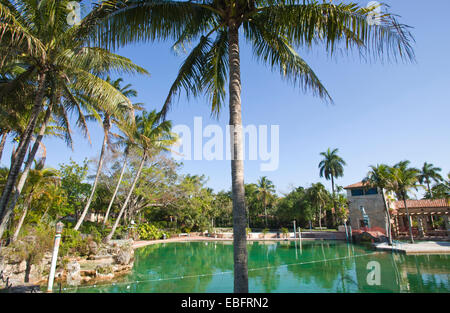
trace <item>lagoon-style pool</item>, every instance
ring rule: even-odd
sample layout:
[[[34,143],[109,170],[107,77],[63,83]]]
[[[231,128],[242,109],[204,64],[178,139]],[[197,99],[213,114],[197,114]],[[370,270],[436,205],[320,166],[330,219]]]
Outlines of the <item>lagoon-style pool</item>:
[[[249,292],[287,292],[291,293],[324,292],[450,292],[450,255],[408,255],[386,252],[377,252],[368,247],[337,241],[259,241],[248,243],[249,263]],[[65,292],[137,293],[149,292],[233,292],[233,251],[232,242],[213,242],[186,242],[154,244],[136,250],[133,272],[112,282],[75,288],[66,287]]]

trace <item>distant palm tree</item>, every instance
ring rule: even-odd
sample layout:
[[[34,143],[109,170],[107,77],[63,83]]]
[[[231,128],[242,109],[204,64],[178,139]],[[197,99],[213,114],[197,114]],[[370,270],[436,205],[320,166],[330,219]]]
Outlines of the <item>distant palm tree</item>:
[[[319,214],[318,218],[319,220],[319,226],[321,229],[322,225],[321,223],[322,215],[322,209],[326,207],[327,202],[329,199],[329,194],[326,189],[324,185],[320,183],[316,183],[311,185],[311,187],[307,189],[307,194],[312,204],[316,207],[316,212],[318,208]]]
[[[432,198],[433,198],[432,190],[430,186],[431,181],[433,180],[437,183],[443,181],[443,177],[438,173],[441,172],[441,168],[437,167],[434,167],[433,164],[425,162],[418,177],[418,180],[420,184],[426,183],[428,192],[431,199]]]
[[[104,227],[107,223],[111,209],[113,205],[121,184],[122,180],[127,165],[129,152],[135,144],[134,131],[135,133],[135,124],[128,122],[121,122],[118,126],[122,133],[122,135],[117,135],[115,145],[120,146],[124,146],[123,155],[123,162],[119,177],[113,194],[111,198],[103,220]]]
[[[130,188],[116,220],[110,232],[105,239],[106,243],[111,240],[119,224],[121,218],[127,206],[143,168],[145,162],[151,153],[158,153],[161,151],[168,151],[172,145],[176,142],[176,136],[171,131],[172,123],[169,121],[164,121],[160,122],[161,116],[155,110],[148,113],[144,111],[141,116],[137,116],[135,123],[129,125],[130,130],[128,131],[132,136],[133,144],[138,147],[142,154],[141,160]]]
[[[409,228],[410,240],[412,244],[414,241],[412,230],[411,219],[407,205],[408,191],[413,188],[417,189],[418,185],[418,177],[420,172],[418,169],[409,167],[410,161],[406,160],[398,163],[392,167],[388,167],[388,176],[386,189],[392,191],[396,194],[399,199],[403,200],[407,216]]]
[[[257,184],[258,186],[258,192],[263,203],[265,218],[265,225],[267,228],[267,201],[272,194],[274,191],[275,193],[275,187],[272,181],[271,181],[265,176],[264,176],[259,179]]]
[[[34,169],[30,170],[27,181],[26,188],[27,197],[24,201],[23,207],[23,211],[15,231],[11,239],[12,242],[17,240],[19,234],[24,221],[31,206],[33,198],[38,197],[46,192],[46,190],[50,184],[54,184],[58,178],[58,174],[56,170],[52,168],[44,168],[44,159],[40,159],[37,163],[35,160],[35,165]]]
[[[376,166],[371,165],[370,168],[371,169],[363,180],[363,182],[367,184],[372,187],[379,188],[381,191],[383,199],[383,203],[385,208],[386,215],[388,222],[388,228],[387,233],[389,245],[392,245],[391,224],[390,219],[390,215],[387,201],[385,197],[385,191],[389,185],[389,175],[390,173],[389,166],[384,164],[380,164]]]
[[[339,156],[337,154],[338,150],[337,148],[332,151],[328,148],[326,152],[322,152],[319,154],[325,158],[320,162],[318,166],[320,170],[320,177],[324,177],[328,180],[332,179],[331,180],[332,186],[332,192],[334,209],[337,210],[336,206],[335,195],[335,188],[334,179],[343,176],[344,170],[343,168],[346,164],[344,160]],[[333,220],[334,225],[334,214],[332,214]]]
[[[114,107],[98,105],[99,110],[93,110],[93,114],[90,117],[97,119],[102,125],[104,133],[104,136],[99,159],[96,174],[91,191],[84,208],[74,228],[76,230],[78,230],[82,224],[88,211],[94,196],[102,168],[105,154],[107,148],[111,149],[111,145],[110,132],[112,124],[113,123],[117,125],[122,120],[134,116],[133,107],[132,108],[125,102]],[[131,88],[130,84],[123,87],[119,86],[124,79],[120,78],[112,81],[108,75],[106,81],[125,96],[128,98],[137,96],[137,91]],[[95,99],[88,98],[86,102],[95,101]]]

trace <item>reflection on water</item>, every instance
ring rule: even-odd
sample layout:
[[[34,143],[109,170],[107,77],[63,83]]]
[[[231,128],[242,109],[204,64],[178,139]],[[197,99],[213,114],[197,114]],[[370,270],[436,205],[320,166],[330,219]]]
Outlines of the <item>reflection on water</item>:
[[[450,255],[431,255],[411,256],[382,252],[376,252],[367,247],[333,241],[273,242],[250,242],[248,246],[249,258],[249,287],[251,292],[450,292]],[[115,281],[113,286],[110,281],[106,285],[89,286],[67,291],[86,292],[233,292],[233,246],[222,242],[189,242],[187,243],[173,243],[152,245],[136,250],[134,267],[132,273]],[[379,273],[367,265],[372,261],[376,261],[379,266]]]

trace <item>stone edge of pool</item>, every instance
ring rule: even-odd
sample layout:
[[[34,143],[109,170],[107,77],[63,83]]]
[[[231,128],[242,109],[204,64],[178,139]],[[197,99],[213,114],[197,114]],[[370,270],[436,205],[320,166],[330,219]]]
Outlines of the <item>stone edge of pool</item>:
[[[150,245],[161,243],[179,242],[202,241],[233,241],[233,238],[215,238],[200,236],[192,236],[188,237],[181,237],[165,239],[156,240],[140,241],[134,241],[132,247],[135,249]],[[247,241],[289,241],[300,240],[299,238],[248,238]],[[300,239],[309,241],[314,240],[336,240],[345,241],[345,239],[337,238],[304,238]]]

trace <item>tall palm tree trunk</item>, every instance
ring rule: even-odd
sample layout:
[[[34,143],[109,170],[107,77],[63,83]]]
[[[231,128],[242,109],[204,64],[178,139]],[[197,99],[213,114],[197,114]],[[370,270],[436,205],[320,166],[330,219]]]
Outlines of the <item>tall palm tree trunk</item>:
[[[2,223],[5,218],[6,209],[18,177],[23,162],[35,128],[38,120],[39,115],[42,110],[45,93],[46,79],[46,73],[39,73],[38,82],[38,87],[30,119],[26,128],[21,137],[19,145],[17,149],[17,155],[14,159],[14,161],[11,165],[10,169],[0,201],[0,217]]]
[[[321,224],[322,212],[320,204],[319,206],[319,219],[318,217],[319,223],[319,228],[321,229],[322,228]]]
[[[105,120],[104,125],[104,138],[102,146],[100,155],[96,174],[92,189],[89,197],[83,210],[81,215],[78,220],[74,228],[74,230],[78,230],[82,224],[89,209],[91,203],[93,199],[98,182],[100,174],[102,169],[106,147],[108,140],[108,135],[110,126],[109,121]]]
[[[109,242],[114,234],[119,224],[121,218],[127,206],[136,184],[141,174],[143,166],[145,162],[146,157],[146,153],[145,151],[134,180],[133,181],[132,185],[124,202],[117,218],[110,233],[109,233],[105,239],[105,242]]]
[[[384,203],[387,220],[388,229],[387,230],[388,244],[391,245],[392,245],[392,237],[391,224],[391,220],[389,210],[385,196],[384,192],[384,188],[381,188],[382,195],[383,199],[383,203]]]
[[[125,158],[121,171],[116,187],[111,199],[108,207],[103,221],[103,225],[106,225],[109,215],[111,209],[114,202],[116,196],[118,192],[126,167],[127,163],[127,155],[126,153]]]
[[[0,226],[0,238],[2,237],[5,230],[12,214],[15,206],[20,196],[24,186],[29,173],[31,167],[41,143],[51,116],[53,104],[50,104],[46,111],[44,119],[31,151],[29,152],[27,160],[25,163],[25,167],[19,180],[13,197],[10,202],[1,221]]]
[[[265,219],[265,225],[267,228],[267,212],[266,208],[267,208],[266,200],[266,196],[264,193],[263,198],[264,209]]]
[[[5,130],[3,131],[2,132],[2,138],[0,142],[0,162],[2,157],[3,151],[7,137],[9,133],[9,132]]]
[[[20,232],[21,228],[23,224],[29,208],[31,204],[32,198],[32,193],[34,192],[30,192],[30,193],[24,207],[22,214],[20,218],[17,226],[12,238],[11,237],[11,242],[12,242],[16,241]]]
[[[409,228],[409,231],[411,243],[414,243],[414,240],[412,230],[411,220],[409,212],[406,201],[406,197],[403,193],[403,199],[407,216]]]
[[[244,171],[242,133],[241,102],[240,56],[239,53],[239,41],[238,26],[235,21],[230,21],[228,37],[229,41],[229,70],[230,68],[229,93],[230,127],[232,133],[230,137],[232,141],[231,148],[232,161],[231,159],[232,185],[233,211],[233,232],[234,254],[234,293],[248,293],[248,266],[247,243],[245,226],[246,222],[244,179]]]
[[[335,175],[331,175],[332,187],[332,191],[333,203],[334,211],[337,212],[337,208],[335,196],[334,176]],[[334,228],[336,225],[335,217],[335,213],[331,212],[332,222]]]
[[[431,191],[429,179],[427,177],[427,185],[428,191],[430,195],[430,198],[433,198],[432,189]]]

